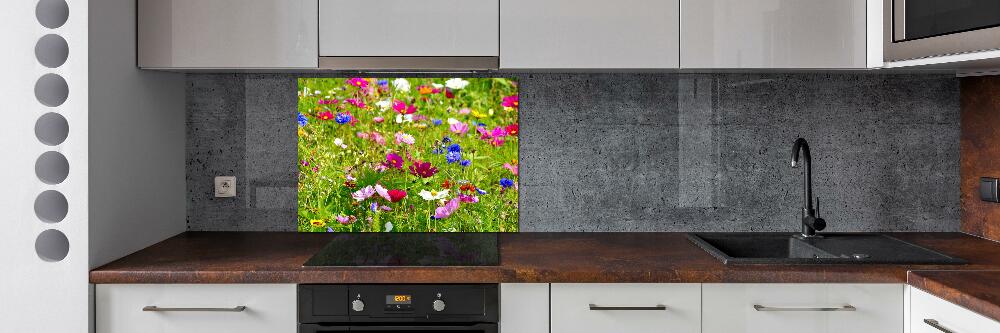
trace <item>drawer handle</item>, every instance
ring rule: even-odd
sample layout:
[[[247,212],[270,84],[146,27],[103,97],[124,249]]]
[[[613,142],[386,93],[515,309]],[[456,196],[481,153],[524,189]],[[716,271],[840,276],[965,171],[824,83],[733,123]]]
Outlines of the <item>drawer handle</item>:
[[[851,305],[847,305],[840,307],[771,307],[759,305],[755,305],[753,306],[756,311],[807,311],[811,312],[834,311],[856,311],[855,307]]]
[[[667,307],[665,305],[645,306],[601,306],[593,304],[589,304],[589,309],[596,311],[618,311],[622,310],[633,311],[648,311],[667,310]]]
[[[153,312],[242,312],[246,310],[247,306],[238,306],[230,308],[205,308],[183,307],[170,308],[153,306],[146,306],[142,308],[142,311]]]
[[[949,333],[956,333],[953,331],[948,329],[941,325],[940,324],[937,320],[931,319],[924,319],[923,322],[928,325],[942,332]]]

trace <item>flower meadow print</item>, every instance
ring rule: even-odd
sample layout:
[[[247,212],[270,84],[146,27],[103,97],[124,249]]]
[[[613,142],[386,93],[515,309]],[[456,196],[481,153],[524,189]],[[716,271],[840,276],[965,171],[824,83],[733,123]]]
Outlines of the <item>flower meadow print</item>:
[[[518,87],[516,81],[504,78],[354,78],[299,78],[297,125],[298,129],[298,230],[305,232],[518,232]]]

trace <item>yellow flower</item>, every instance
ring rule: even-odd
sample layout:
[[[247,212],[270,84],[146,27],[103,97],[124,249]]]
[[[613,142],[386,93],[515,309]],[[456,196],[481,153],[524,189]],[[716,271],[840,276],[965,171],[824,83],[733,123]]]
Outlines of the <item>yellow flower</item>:
[[[326,225],[324,221],[323,220],[315,219],[313,220],[311,220],[310,223],[313,227],[323,227]]]
[[[298,136],[305,136],[306,133],[305,133],[304,129],[300,127],[299,129],[298,127]]]
[[[478,111],[473,110],[471,113],[472,116],[478,118],[485,118],[486,116],[486,115]]]

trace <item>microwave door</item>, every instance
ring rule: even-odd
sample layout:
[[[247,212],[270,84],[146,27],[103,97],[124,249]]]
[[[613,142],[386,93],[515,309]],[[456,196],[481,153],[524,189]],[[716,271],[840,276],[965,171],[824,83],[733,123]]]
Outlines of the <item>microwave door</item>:
[[[1000,0],[884,0],[884,40],[885,60],[890,62],[990,50],[1000,49]]]

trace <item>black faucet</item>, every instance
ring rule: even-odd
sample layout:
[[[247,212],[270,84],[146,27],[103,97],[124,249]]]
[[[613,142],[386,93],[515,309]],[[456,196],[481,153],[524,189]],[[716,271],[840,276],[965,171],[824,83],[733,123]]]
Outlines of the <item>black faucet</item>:
[[[801,236],[806,238],[817,237],[816,232],[825,229],[826,225],[825,220],[819,217],[816,210],[814,210],[812,202],[811,161],[811,156],[808,144],[804,138],[798,138],[793,145],[792,158],[791,162],[793,168],[798,168],[800,164],[799,159],[800,150],[802,153],[804,167],[803,178],[803,191],[802,224]],[[818,197],[817,199],[817,207],[818,205]]]

